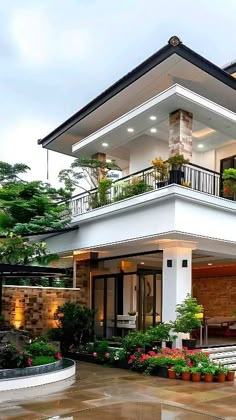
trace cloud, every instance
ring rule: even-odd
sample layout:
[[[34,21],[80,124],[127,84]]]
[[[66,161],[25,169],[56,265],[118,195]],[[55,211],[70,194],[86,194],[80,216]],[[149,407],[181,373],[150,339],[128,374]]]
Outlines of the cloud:
[[[53,21],[53,17],[44,10],[36,7],[32,7],[25,10],[15,10],[10,19],[10,35],[18,53],[19,57],[23,63],[42,67],[47,66],[61,62],[70,62],[74,60],[74,56],[78,57],[82,59],[86,54],[88,46],[88,36],[84,30],[80,30],[78,27],[70,28],[64,28]]]

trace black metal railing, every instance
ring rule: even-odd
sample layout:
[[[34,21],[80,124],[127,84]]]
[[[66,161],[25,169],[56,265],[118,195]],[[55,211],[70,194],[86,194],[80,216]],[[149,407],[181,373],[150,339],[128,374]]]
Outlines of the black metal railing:
[[[101,202],[99,199],[99,193],[97,188],[84,192],[73,197],[71,201],[71,206],[72,216],[76,216],[85,213],[90,210],[128,198],[131,193],[130,197],[136,195],[146,192],[150,192],[173,184],[177,184],[195,190],[216,196],[220,196],[221,174],[216,172],[194,164],[190,163],[182,166],[181,168],[169,171],[168,175],[164,176],[152,166],[124,177],[112,183],[112,187],[107,192],[105,199]],[[131,186],[131,191],[127,193],[127,189]],[[132,185],[134,191],[132,192]]]

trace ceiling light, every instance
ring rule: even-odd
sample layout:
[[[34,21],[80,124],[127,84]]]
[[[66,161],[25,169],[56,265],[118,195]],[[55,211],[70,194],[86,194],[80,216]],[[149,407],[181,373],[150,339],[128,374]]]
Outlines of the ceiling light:
[[[151,121],[152,120],[156,120],[157,118],[157,117],[153,115],[149,117]]]
[[[135,131],[134,130],[133,128],[128,128],[127,131],[131,133]]]
[[[108,143],[102,143],[103,148],[104,147],[108,147]]]
[[[198,144],[198,148],[204,148],[204,145],[202,144]]]
[[[151,128],[150,131],[152,133],[156,133],[157,131],[157,129],[155,128]]]
[[[212,263],[208,263],[208,266],[212,266],[213,264]]]
[[[146,264],[144,262],[140,262],[141,266],[142,265]]]

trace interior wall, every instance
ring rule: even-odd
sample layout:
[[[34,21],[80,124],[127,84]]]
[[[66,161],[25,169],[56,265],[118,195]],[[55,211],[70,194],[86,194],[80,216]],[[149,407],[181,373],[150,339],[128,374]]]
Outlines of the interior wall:
[[[215,150],[208,150],[210,151],[203,152],[199,152],[193,151],[192,160],[191,158],[192,163],[196,164],[205,168],[212,169],[210,170],[215,170]]]
[[[163,141],[147,135],[142,135],[134,140],[130,145],[130,173],[136,172],[145,168],[151,166],[151,161],[155,158],[160,156],[163,160],[168,159],[168,155],[169,151],[168,146],[168,142]]]
[[[216,149],[216,171],[220,171],[220,160],[231,156],[236,155],[236,140],[235,143],[225,146],[221,148]]]

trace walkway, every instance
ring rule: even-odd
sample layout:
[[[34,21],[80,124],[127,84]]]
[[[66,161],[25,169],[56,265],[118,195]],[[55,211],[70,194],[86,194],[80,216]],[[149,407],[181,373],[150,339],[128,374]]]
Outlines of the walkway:
[[[19,419],[30,420],[58,418],[68,420],[147,420],[151,419],[160,420],[185,420],[236,419],[236,386],[232,383],[217,384],[193,383],[146,376],[128,371],[84,363],[79,363],[76,380],[69,380],[64,382],[23,391],[0,392],[0,419]]]

